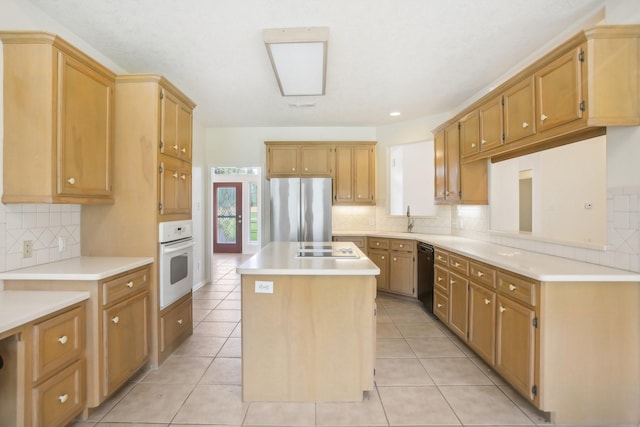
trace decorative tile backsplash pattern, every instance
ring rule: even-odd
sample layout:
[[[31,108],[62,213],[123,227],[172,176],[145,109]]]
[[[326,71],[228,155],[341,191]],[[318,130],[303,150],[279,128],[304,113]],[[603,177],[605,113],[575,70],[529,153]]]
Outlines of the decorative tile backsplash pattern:
[[[0,204],[0,255],[0,271],[6,271],[80,256],[80,228],[81,209],[80,205],[19,204],[13,205],[6,205]],[[32,256],[27,258],[23,257],[23,245],[25,240],[31,240],[33,244]]]

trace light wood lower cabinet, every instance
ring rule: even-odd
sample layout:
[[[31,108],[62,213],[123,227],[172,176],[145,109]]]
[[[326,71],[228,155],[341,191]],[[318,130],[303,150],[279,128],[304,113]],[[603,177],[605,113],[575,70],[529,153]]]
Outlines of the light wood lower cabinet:
[[[417,274],[416,267],[416,242],[412,240],[408,240],[390,239],[390,245],[391,249],[390,254],[389,281],[389,290],[393,292],[415,297],[417,295],[416,288],[416,278]]]
[[[150,267],[145,266],[97,281],[27,281],[9,280],[5,281],[5,289],[32,290],[79,290],[89,292],[90,296],[86,304],[86,315],[80,320],[66,320],[53,327],[50,333],[45,330],[37,336],[56,336],[69,345],[77,345],[74,336],[70,333],[63,332],[62,328],[69,328],[79,322],[82,329],[87,331],[85,339],[86,379],[81,382],[86,390],[86,405],[82,405],[87,416],[90,408],[96,408],[109,397],[149,360],[150,343],[149,322],[150,317],[149,296],[149,287]],[[55,346],[51,349],[42,346],[44,358],[40,361],[36,360],[33,370],[34,374],[42,375],[60,362],[51,362],[55,355],[62,354],[60,349]]]
[[[468,305],[469,316],[468,339],[467,344],[492,366],[495,362],[496,308],[496,293],[484,287],[471,282],[469,286]]]
[[[193,327],[192,314],[192,295],[189,293],[163,311],[160,318],[160,349],[161,355],[165,355],[169,354],[188,336],[192,334]]]

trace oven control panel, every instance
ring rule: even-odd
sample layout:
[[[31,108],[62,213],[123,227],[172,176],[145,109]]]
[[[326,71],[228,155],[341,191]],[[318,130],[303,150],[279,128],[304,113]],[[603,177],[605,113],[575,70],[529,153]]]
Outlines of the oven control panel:
[[[159,243],[164,243],[193,237],[192,230],[192,220],[185,220],[183,221],[175,221],[163,222],[159,223]]]

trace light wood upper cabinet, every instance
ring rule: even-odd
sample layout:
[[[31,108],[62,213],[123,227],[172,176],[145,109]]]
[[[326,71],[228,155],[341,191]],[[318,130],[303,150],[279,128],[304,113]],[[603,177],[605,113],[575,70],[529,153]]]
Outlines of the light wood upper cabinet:
[[[344,144],[337,145],[335,151],[335,162],[336,166],[334,182],[334,204],[375,204],[375,143],[356,144],[358,145]]]
[[[2,32],[0,36],[4,45],[4,191],[2,199],[4,203],[56,203],[113,204],[113,160],[115,75],[110,71],[58,37],[47,33],[12,33]]]
[[[162,88],[160,92],[161,115],[160,152],[167,155],[186,161],[191,161],[192,143],[192,106],[186,104],[170,91]]]
[[[533,77],[527,77],[517,84],[505,91],[503,96],[504,108],[504,123],[505,143],[510,143],[535,134],[536,130],[535,126],[536,122],[535,117],[535,86]]]
[[[478,110],[475,110],[460,119],[460,149],[463,157],[467,157],[474,154],[478,153],[480,149],[480,122]]]
[[[434,130],[435,135],[456,122],[465,123],[470,120],[473,125],[475,111],[479,111],[480,129],[480,146],[478,152],[466,134],[461,133],[462,164],[486,158],[498,161],[601,135],[606,132],[605,126],[621,126],[640,125],[640,25],[605,26],[600,25],[576,35],[551,51],[457,115]]]
[[[434,189],[434,197],[436,202],[444,202],[446,199],[445,195],[446,193],[446,166],[445,155],[446,157],[445,148],[445,135],[443,130],[434,136],[434,168],[435,172]]]
[[[270,142],[265,142],[267,153],[267,179],[274,178],[299,177],[333,177],[334,161],[334,146],[331,144],[324,144],[313,142],[305,144]]]
[[[191,193],[192,181],[191,164],[164,155],[160,160],[159,173],[159,212],[160,216],[181,215],[179,214],[191,215]]]
[[[580,47],[571,51],[552,62],[535,73],[537,100],[536,99],[537,131],[542,132],[557,126],[581,119],[586,104],[583,103],[581,62],[580,58],[584,56],[584,49]]]
[[[460,156],[459,133],[459,127],[457,123],[453,123],[444,130],[445,140],[446,184],[445,198],[447,201],[454,202],[460,200],[461,196],[460,179]]]
[[[480,151],[485,152],[500,147],[503,143],[503,125],[502,121],[503,117],[502,97],[496,97],[479,106],[478,110],[480,129]]]

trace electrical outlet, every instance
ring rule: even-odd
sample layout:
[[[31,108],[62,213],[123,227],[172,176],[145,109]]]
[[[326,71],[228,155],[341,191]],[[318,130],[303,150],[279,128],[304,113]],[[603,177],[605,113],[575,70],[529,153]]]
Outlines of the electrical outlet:
[[[31,240],[27,240],[23,241],[23,258],[28,258],[32,257],[33,253],[33,241]]]

